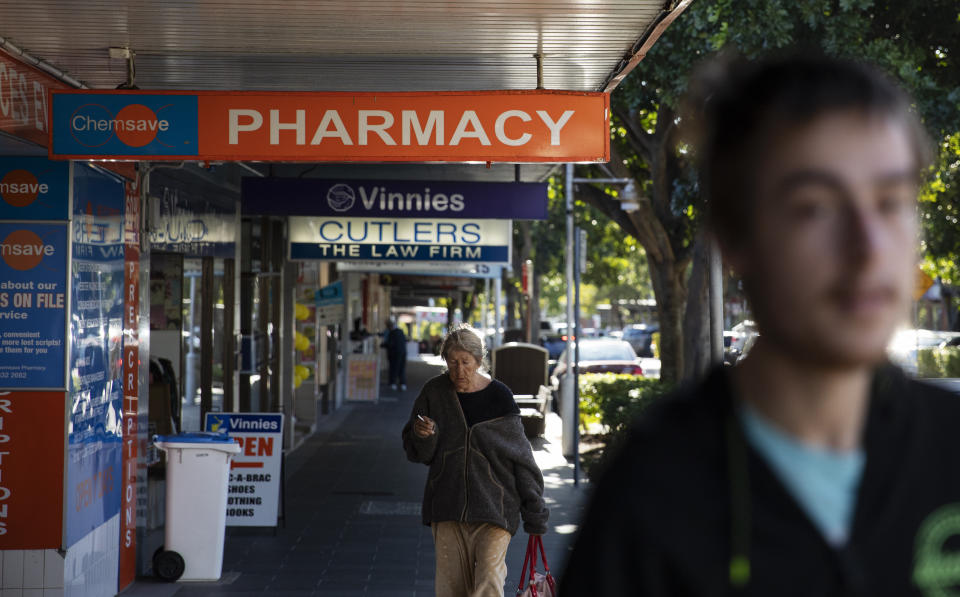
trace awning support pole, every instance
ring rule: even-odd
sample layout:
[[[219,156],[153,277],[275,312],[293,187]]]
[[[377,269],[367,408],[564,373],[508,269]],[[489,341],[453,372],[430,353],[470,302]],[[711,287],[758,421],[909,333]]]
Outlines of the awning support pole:
[[[566,168],[565,201],[566,225],[566,247],[565,252],[566,264],[566,318],[567,322],[566,331],[566,369],[560,389],[561,395],[560,403],[562,424],[562,454],[569,459],[575,455],[574,435],[576,428],[573,380],[574,328],[574,299],[573,294],[574,282],[574,245],[573,196],[574,192],[573,177],[573,164],[567,163]]]

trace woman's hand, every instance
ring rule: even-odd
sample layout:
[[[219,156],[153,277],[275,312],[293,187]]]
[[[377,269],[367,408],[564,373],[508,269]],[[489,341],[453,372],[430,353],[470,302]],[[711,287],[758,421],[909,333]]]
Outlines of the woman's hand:
[[[436,425],[434,421],[428,417],[420,415],[417,415],[417,420],[414,421],[414,431],[417,436],[421,438],[426,438],[436,433]]]

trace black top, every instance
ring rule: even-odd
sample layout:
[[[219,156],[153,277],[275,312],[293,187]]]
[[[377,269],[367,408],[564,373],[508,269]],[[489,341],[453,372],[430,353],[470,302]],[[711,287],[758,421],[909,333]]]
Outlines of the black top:
[[[519,414],[519,409],[513,397],[511,390],[504,384],[496,379],[484,388],[475,392],[456,392],[468,426],[472,426],[480,422],[511,414]]]
[[[387,350],[388,358],[392,359],[396,357],[406,357],[406,344],[407,340],[403,331],[399,327],[395,327],[388,331],[386,338],[383,345]]]
[[[561,595],[674,596],[770,595],[783,596],[930,596],[952,591],[960,579],[951,566],[960,534],[960,472],[960,396],[909,378],[892,367],[882,367],[874,378],[863,442],[866,459],[848,543],[841,548],[832,548],[763,459],[748,443],[737,460],[730,460],[725,429],[733,403],[728,373],[716,369],[705,380],[651,406],[638,421],[596,487],[573,551],[565,568],[559,591]],[[741,593],[731,588],[731,547],[744,532],[749,571],[748,580]],[[743,492],[731,491],[730,470],[744,483]]]

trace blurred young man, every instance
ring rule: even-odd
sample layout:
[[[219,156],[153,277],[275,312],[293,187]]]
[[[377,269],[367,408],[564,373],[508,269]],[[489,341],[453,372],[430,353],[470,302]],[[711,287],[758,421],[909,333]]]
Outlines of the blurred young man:
[[[745,362],[731,369],[715,369],[707,378],[648,409],[598,485],[559,590],[561,595],[811,595],[949,595],[960,585],[960,412],[960,398],[908,378],[885,361],[885,345],[909,311],[917,254],[917,187],[927,159],[924,133],[909,108],[909,99],[886,79],[867,66],[819,58],[792,58],[732,65],[704,95],[698,154],[702,162],[702,186],[711,207],[711,226],[728,262],[743,280],[761,333]]]

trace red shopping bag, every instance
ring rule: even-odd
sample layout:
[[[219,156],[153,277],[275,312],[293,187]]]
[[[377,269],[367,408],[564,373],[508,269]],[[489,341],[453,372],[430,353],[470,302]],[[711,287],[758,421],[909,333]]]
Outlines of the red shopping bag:
[[[521,597],[556,597],[555,581],[550,573],[544,550],[541,535],[530,535],[528,542],[520,583],[517,590],[517,595]],[[537,554],[538,550],[543,562],[544,574],[540,574],[536,569]]]

